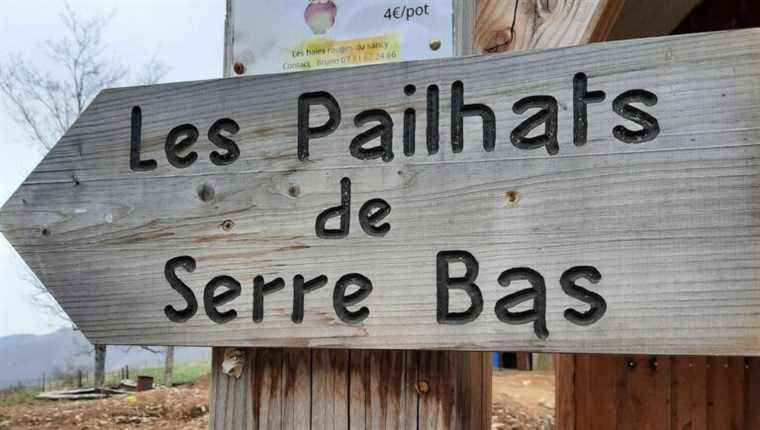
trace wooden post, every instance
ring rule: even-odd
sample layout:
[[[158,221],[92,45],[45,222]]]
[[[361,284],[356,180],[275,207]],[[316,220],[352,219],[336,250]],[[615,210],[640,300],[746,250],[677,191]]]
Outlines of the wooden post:
[[[105,384],[105,369],[106,349],[106,345],[101,344],[97,344],[94,346],[95,356],[95,369],[94,382],[96,387],[103,387]]]
[[[760,414],[756,406],[760,400],[760,360],[756,358],[687,356],[641,356],[570,354],[561,354],[556,357],[556,392],[557,428],[562,430],[587,429],[687,429],[760,429]]]
[[[165,352],[164,375],[164,385],[167,387],[172,387],[173,379],[174,352],[174,346],[167,346]]]
[[[245,363],[240,377],[228,376],[221,371],[225,348],[214,348],[212,364],[211,411],[210,429],[337,428],[365,429],[386,428],[412,428],[437,429],[441,428],[480,429],[490,428],[491,376],[490,354],[475,352],[318,349],[245,348]]]

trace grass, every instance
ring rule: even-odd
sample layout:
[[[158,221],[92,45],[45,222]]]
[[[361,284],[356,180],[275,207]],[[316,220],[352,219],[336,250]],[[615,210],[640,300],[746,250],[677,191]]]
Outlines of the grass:
[[[210,360],[191,363],[175,365],[173,371],[173,384],[179,384],[193,382],[201,376],[210,373],[211,367]],[[164,370],[163,366],[153,366],[155,367],[129,368],[130,379],[137,381],[137,376],[150,376],[154,378],[153,382],[154,386],[163,385],[164,379]],[[106,385],[117,385],[120,379],[120,371],[108,373],[106,376]]]
[[[173,376],[173,384],[179,384],[192,382],[204,375],[210,373],[211,364],[210,361],[200,361],[195,363],[180,364],[174,365]],[[38,388],[16,387],[11,387],[6,389],[0,390],[0,407],[31,403],[36,395],[42,391]],[[164,378],[164,371],[163,366],[153,366],[155,367],[134,368],[130,368],[130,379],[135,380],[141,375],[150,376],[154,377],[153,386],[163,385]],[[106,373],[106,386],[117,385],[120,380],[120,371]],[[48,381],[48,389],[61,390],[77,388],[72,384],[68,387],[57,381]],[[85,383],[85,387],[92,386],[91,378]],[[3,419],[0,415],[0,423]]]
[[[39,394],[40,390],[35,388],[26,388],[22,387],[20,388],[9,388],[0,391],[0,407],[7,406],[11,406],[20,404],[31,403],[36,395]],[[2,417],[0,415],[0,421],[2,421]]]

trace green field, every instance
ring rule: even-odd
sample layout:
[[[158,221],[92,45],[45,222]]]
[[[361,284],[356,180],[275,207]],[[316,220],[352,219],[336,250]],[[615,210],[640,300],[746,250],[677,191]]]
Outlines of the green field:
[[[192,382],[204,375],[209,374],[211,365],[210,361],[200,361],[198,362],[174,365],[173,385]],[[0,406],[9,406],[33,401],[35,396],[40,393],[40,389],[33,387],[19,387],[0,390]],[[164,370],[162,366],[155,366],[151,367],[129,368],[130,377],[134,382],[140,375],[152,376],[154,386],[163,385]],[[47,391],[71,389],[76,388],[76,384],[72,382],[76,378],[70,377],[65,381],[61,380],[49,380],[46,387]],[[106,386],[113,386],[118,385],[121,375],[119,371],[106,373]],[[82,382],[85,388],[92,386],[91,374]]]
[[[173,384],[179,384],[192,382],[201,376],[210,373],[211,364],[210,361],[202,361],[192,363],[175,365],[173,372]],[[155,367],[130,368],[129,373],[130,379],[136,381],[137,376],[151,376],[155,379],[153,382],[154,386],[163,385],[164,371],[163,366],[153,366]],[[120,371],[108,373],[106,376],[106,386],[119,384],[120,376]]]

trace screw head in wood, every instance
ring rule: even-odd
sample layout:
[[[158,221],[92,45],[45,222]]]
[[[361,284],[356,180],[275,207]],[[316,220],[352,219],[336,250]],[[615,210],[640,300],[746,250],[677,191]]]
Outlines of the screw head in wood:
[[[427,381],[419,381],[415,384],[415,388],[419,395],[420,394],[424,394],[430,391],[430,387]]]
[[[429,45],[431,50],[436,51],[437,51],[441,48],[442,44],[441,40],[439,39],[432,39]]]
[[[243,75],[245,72],[245,65],[239,62],[236,62],[233,67],[234,72],[238,75]]]

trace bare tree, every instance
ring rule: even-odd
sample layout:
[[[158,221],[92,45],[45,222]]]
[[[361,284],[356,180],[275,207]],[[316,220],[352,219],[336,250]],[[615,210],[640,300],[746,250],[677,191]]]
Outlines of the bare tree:
[[[133,77],[128,68],[107,54],[108,48],[103,39],[103,31],[109,24],[114,14],[82,16],[66,2],[60,17],[66,31],[61,38],[47,41],[43,51],[48,68],[40,68],[33,65],[27,58],[20,54],[11,55],[0,66],[0,90],[9,112],[17,123],[25,130],[34,146],[46,152],[50,150],[97,94],[105,88],[125,84],[155,84],[167,74],[167,68],[154,54]],[[50,300],[48,291],[27,268],[24,276],[34,288],[35,292],[31,299],[34,304],[47,311],[52,317],[70,321],[54,300]],[[103,384],[106,350],[105,345],[95,345],[95,365],[96,381]]]
[[[167,67],[154,55],[131,80],[130,71],[117,60],[107,57],[107,46],[101,36],[114,14],[83,17],[66,4],[60,16],[67,33],[59,39],[47,41],[42,51],[55,73],[45,71],[30,64],[24,56],[19,54],[11,55],[0,68],[0,91],[5,97],[7,106],[17,123],[23,127],[34,142],[49,150],[85,108],[98,92],[106,88],[127,83],[144,84],[155,84],[167,74]]]

